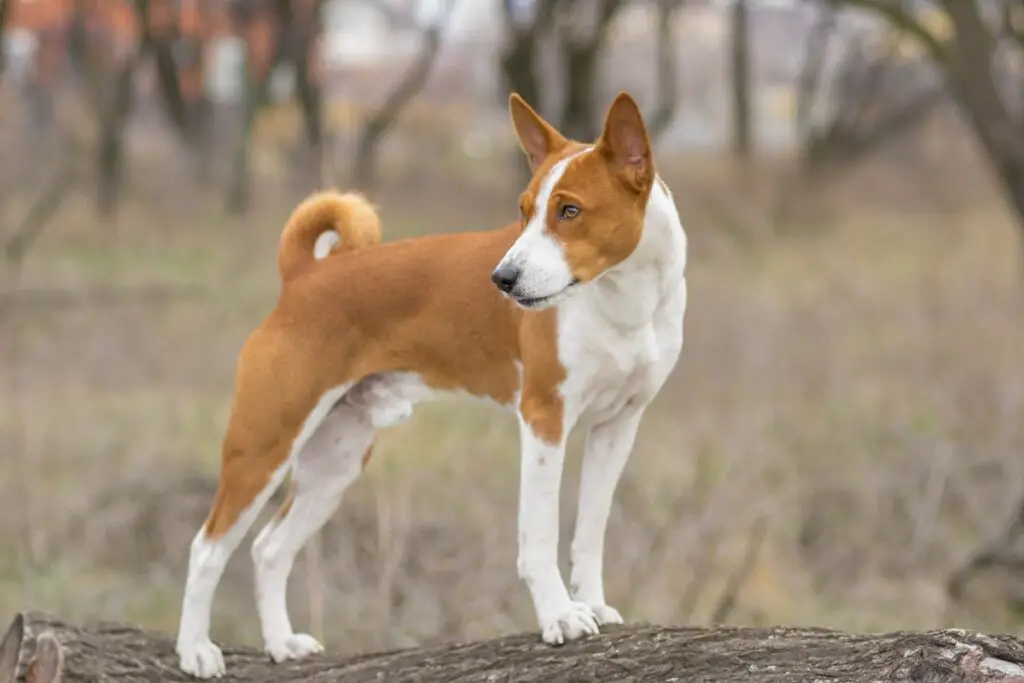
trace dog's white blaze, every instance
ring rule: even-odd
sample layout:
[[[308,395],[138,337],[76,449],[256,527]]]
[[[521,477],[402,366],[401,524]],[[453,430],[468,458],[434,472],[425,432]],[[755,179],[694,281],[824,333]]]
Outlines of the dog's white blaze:
[[[563,245],[546,229],[549,202],[552,194],[573,160],[589,152],[591,148],[587,148],[560,161],[553,166],[542,181],[534,205],[534,212],[523,232],[502,260],[501,265],[513,265],[520,269],[520,277],[513,294],[518,298],[540,298],[553,296],[572,284],[573,278]]]
[[[335,230],[329,230],[321,233],[317,238],[314,244],[313,255],[316,260],[321,260],[327,257],[340,242],[340,236]]]

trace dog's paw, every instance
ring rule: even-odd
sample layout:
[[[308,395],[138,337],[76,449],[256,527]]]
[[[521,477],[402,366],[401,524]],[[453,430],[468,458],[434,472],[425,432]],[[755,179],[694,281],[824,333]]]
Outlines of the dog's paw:
[[[179,667],[184,672],[200,679],[219,678],[225,674],[226,668],[222,652],[218,646],[208,639],[200,639],[193,641],[179,641],[176,650],[179,657]]]
[[[299,634],[291,634],[280,642],[266,645],[265,651],[276,664],[289,660],[299,660],[324,651],[323,646],[309,634]]]
[[[620,613],[614,608],[606,604],[601,604],[597,605],[590,605],[591,608],[599,625],[616,624],[623,624],[624,621]]]
[[[585,635],[594,635],[599,632],[597,619],[590,607],[583,603],[577,602],[571,602],[569,608],[556,618],[547,623],[542,625],[542,638],[544,642],[553,645],[560,645],[568,641],[577,639]]]

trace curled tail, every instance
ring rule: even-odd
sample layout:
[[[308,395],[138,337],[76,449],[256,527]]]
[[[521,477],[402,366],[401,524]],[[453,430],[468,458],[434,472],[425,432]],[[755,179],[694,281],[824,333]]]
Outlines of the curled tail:
[[[324,259],[333,252],[355,250],[379,243],[381,239],[380,221],[375,207],[361,194],[349,192],[324,191],[311,195],[296,207],[282,232],[278,249],[279,271],[282,279],[287,280],[299,269],[312,261]]]

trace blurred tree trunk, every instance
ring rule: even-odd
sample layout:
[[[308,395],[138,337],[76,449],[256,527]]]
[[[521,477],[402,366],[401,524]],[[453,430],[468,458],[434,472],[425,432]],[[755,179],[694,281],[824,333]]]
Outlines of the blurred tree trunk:
[[[976,0],[940,0],[940,7],[953,29],[949,38],[937,34],[906,6],[886,0],[828,0],[832,5],[852,7],[870,11],[919,44],[940,73],[998,179],[1008,205],[1013,210],[1024,241],[1024,112],[1010,104],[1006,94],[1006,88],[1024,89],[1024,74],[1006,65],[1014,60],[1006,58],[1006,52],[1012,50],[1018,64],[1024,57],[1024,35],[1018,26],[1020,7],[1010,4],[1004,5],[1003,25],[996,27],[990,17],[983,17]],[[1018,0],[1003,0],[1012,4]]]
[[[157,79],[157,84],[166,114],[175,130],[187,145],[190,139],[185,102],[181,89],[177,65],[174,53],[176,44],[180,36],[180,29],[176,9],[168,0],[136,0],[136,7],[143,43],[153,55]],[[156,3],[161,5],[153,12]]]
[[[975,3],[962,0],[942,0],[955,29],[951,48],[955,57],[946,63],[948,76],[974,130],[1000,180],[1008,200],[1015,211],[1019,226],[1024,233],[1024,111],[1014,111],[1004,100],[999,90],[998,79],[1002,76],[996,54],[998,36],[994,35],[986,25]],[[1024,90],[1024,76],[1018,71],[1015,75],[1017,88]],[[1020,43],[1017,57],[1024,57],[1024,43]]]
[[[303,115],[303,120],[307,143],[319,157],[322,153],[323,137],[323,104],[321,75],[317,67],[320,56],[319,47],[322,36],[322,2],[316,2],[314,16],[303,22],[303,36],[301,41],[306,48],[298,51],[296,67],[296,93]]]
[[[303,177],[303,182],[314,187],[322,186],[329,177],[333,177],[325,165],[329,159],[325,149],[322,79],[323,0],[302,0],[291,5],[293,32],[290,39],[292,56],[295,67],[295,96],[300,109],[305,137],[305,147],[313,158],[300,157],[299,175]],[[312,182],[305,179],[312,175]]]
[[[244,86],[241,126],[238,131],[232,158],[231,178],[228,193],[228,209],[233,213],[242,214],[250,207],[250,147],[253,128],[257,116],[266,101],[271,76],[286,54],[287,20],[287,3],[275,2],[270,6],[265,3],[250,3],[240,2],[235,5],[235,19],[245,40],[245,54],[242,79]],[[268,51],[263,51],[264,41],[269,37],[270,46]]]
[[[443,30],[453,5],[453,0],[448,0],[437,16],[433,17],[423,29],[422,45],[419,54],[399,83],[390,92],[381,106],[371,115],[362,128],[351,171],[352,183],[358,187],[369,188],[377,182],[377,167],[378,147],[401,113],[412,99],[423,89],[432,71],[442,44]]]
[[[656,49],[657,103],[649,120],[648,131],[652,140],[656,141],[672,123],[676,113],[679,99],[675,44],[675,28],[678,11],[683,6],[683,0],[659,0],[658,9]]]
[[[731,16],[731,61],[733,94],[732,101],[733,147],[735,155],[742,160],[749,160],[753,151],[752,126],[752,77],[750,65],[750,24],[748,0],[733,0]]]
[[[95,77],[92,81],[95,100],[99,106],[97,112],[99,119],[99,141],[97,151],[97,172],[98,188],[97,207],[100,214],[104,216],[112,215],[117,210],[123,179],[124,157],[123,141],[124,131],[134,103],[135,77],[138,67],[152,47],[153,35],[150,25],[149,0],[135,0],[135,14],[139,37],[132,53],[126,57],[118,67],[112,95],[109,99],[104,96],[102,85]]]
[[[563,13],[559,20],[562,56],[565,78],[564,85],[565,97],[558,125],[563,134],[570,138],[585,141],[593,140],[598,135],[598,124],[595,118],[595,86],[600,57],[605,47],[609,30],[618,12],[626,3],[622,0],[581,0],[571,0],[561,7]],[[586,21],[585,14],[587,10],[596,11],[596,15],[591,22]]]
[[[538,111],[542,111],[541,91],[537,66],[539,43],[549,29],[558,4],[566,0],[536,0],[531,3],[524,3],[517,0],[502,0],[502,7],[508,34],[507,42],[499,61],[505,94],[517,93]],[[525,155],[516,153],[517,168],[523,182],[529,181],[531,174]]]
[[[6,64],[6,50],[3,49],[2,38],[5,34],[7,19],[10,13],[10,8],[12,4],[12,0],[0,0],[0,78],[3,75]]]

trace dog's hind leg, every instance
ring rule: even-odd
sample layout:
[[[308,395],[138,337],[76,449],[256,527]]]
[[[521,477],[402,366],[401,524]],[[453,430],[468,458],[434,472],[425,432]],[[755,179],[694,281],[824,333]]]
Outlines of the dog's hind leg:
[[[256,599],[266,651],[275,662],[301,658],[321,652],[323,648],[311,635],[294,632],[288,614],[286,598],[287,581],[297,554],[313,534],[319,531],[338,507],[347,487],[357,479],[369,455],[375,432],[370,412],[342,400],[328,415],[306,443],[292,458],[292,493],[276,516],[259,534],[252,545],[252,556],[255,568]]]
[[[274,371],[278,360],[244,350],[236,382],[235,402],[224,439],[219,487],[207,520],[192,542],[177,643],[181,670],[201,678],[222,676],[225,670],[222,652],[209,638],[211,611],[215,591],[230,557],[240,544],[261,510],[287,474],[292,456],[300,450],[349,387],[339,386],[326,392],[317,400]]]
[[[192,541],[176,649],[182,670],[199,678],[219,677],[226,672],[221,650],[210,640],[209,633],[212,604],[215,592],[230,557],[240,544],[261,510],[286,475],[289,443],[281,442],[277,447],[259,457],[246,456],[224,457],[219,487],[208,518]],[[225,452],[232,448],[226,438]]]

